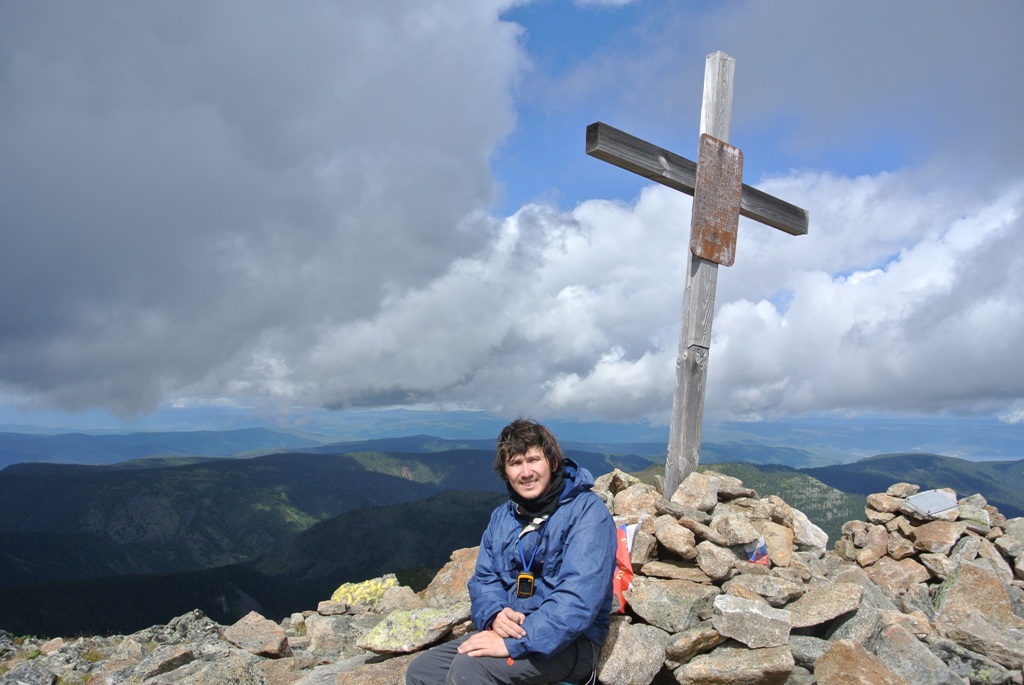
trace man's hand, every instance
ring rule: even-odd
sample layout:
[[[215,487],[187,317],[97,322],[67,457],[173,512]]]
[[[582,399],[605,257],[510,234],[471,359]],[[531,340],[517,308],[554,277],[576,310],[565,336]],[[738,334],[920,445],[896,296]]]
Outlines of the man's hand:
[[[491,628],[500,638],[513,638],[518,639],[524,637],[526,633],[522,626],[526,619],[525,615],[508,607],[504,607],[496,616],[492,623]]]
[[[460,645],[457,652],[472,657],[492,656],[490,657],[508,657],[509,654],[502,638],[496,634],[493,630],[485,630],[473,634]]]

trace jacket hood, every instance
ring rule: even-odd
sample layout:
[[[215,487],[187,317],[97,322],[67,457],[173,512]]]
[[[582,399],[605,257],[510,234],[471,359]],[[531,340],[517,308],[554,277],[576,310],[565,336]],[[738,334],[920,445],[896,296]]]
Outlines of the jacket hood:
[[[560,501],[564,502],[577,496],[583,492],[591,489],[595,483],[593,475],[586,469],[580,466],[575,462],[567,457],[563,457],[563,467],[565,471],[565,476],[566,486]]]

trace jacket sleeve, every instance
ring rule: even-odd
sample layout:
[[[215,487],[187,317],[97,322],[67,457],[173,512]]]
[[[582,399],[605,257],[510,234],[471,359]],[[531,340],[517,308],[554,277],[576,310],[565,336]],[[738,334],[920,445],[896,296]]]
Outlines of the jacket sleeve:
[[[518,658],[527,653],[534,653],[549,657],[561,651],[581,635],[593,624],[605,605],[606,598],[611,592],[617,542],[615,525],[603,502],[596,496],[580,498],[564,543],[563,560],[556,577],[552,579],[553,589],[538,608],[528,616],[524,624],[526,637],[520,640],[506,639],[505,643],[511,657]]]
[[[471,618],[478,630],[484,630],[491,626],[494,618],[508,602],[507,591],[498,575],[494,556],[500,552],[500,541],[495,540],[493,534],[499,514],[500,508],[493,513],[489,524],[482,536],[474,574],[468,584],[471,603]]]

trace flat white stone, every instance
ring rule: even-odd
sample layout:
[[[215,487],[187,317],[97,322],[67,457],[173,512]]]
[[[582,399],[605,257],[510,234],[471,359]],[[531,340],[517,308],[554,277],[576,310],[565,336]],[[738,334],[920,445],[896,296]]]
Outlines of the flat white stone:
[[[919,493],[907,498],[906,503],[914,510],[926,516],[930,517],[939,515],[957,507],[958,503],[956,495],[948,490],[930,490]]]

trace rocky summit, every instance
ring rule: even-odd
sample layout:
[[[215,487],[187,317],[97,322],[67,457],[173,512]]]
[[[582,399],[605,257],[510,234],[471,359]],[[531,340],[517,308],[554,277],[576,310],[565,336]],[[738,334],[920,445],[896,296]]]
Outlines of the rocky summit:
[[[959,498],[950,490],[921,491],[903,482],[868,497],[864,520],[847,522],[830,550],[828,537],[802,513],[775,496],[761,498],[738,480],[712,471],[691,474],[668,500],[655,488],[617,470],[598,479],[597,488],[622,530],[631,564],[621,564],[619,599],[598,665],[598,681],[604,685],[820,684],[911,685],[1024,684],[1024,518],[1006,519],[980,495]],[[230,627],[217,624],[197,611],[128,636],[39,639],[14,637],[0,630],[0,685],[118,685],[122,683],[201,685],[232,683],[259,685],[402,685],[407,664],[419,651],[472,630],[466,584],[473,571],[477,549],[457,550],[427,588],[418,594],[389,576],[342,587],[316,608],[276,622],[252,612]]]

